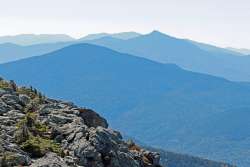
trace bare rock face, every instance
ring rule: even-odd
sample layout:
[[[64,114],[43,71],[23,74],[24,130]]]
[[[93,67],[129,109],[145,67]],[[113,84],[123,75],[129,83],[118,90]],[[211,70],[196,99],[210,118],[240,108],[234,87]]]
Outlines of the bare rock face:
[[[65,160],[57,155],[56,153],[48,152],[45,156],[39,159],[35,160],[34,161],[30,166],[33,167],[67,167],[68,165]]]
[[[98,167],[160,167],[159,163],[160,157],[158,153],[146,151],[137,146],[133,143],[124,142],[120,133],[108,128],[108,122],[95,112],[89,109],[79,108],[72,103],[49,99],[41,95],[38,91],[31,88],[17,88],[14,83],[10,83],[0,79],[0,167],[19,166],[44,167],[65,167],[69,166]]]
[[[98,115],[98,114],[93,111],[89,109],[82,109],[78,110],[80,111],[80,118],[81,116],[84,120],[86,125],[88,125],[90,127],[96,127],[101,126],[105,128],[108,128],[108,124],[106,120]]]

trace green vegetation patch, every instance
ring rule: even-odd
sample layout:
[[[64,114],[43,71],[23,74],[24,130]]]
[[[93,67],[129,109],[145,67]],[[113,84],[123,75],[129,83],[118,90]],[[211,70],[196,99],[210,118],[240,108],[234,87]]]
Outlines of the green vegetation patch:
[[[28,96],[32,99],[33,99],[37,97],[37,93],[36,95],[35,91],[32,90],[32,89],[24,87],[22,87],[18,89],[17,92],[17,93],[22,94],[24,94]]]
[[[3,89],[7,89],[11,88],[11,84],[10,86],[9,82],[2,80],[0,80],[0,88]]]
[[[31,136],[29,139],[21,144],[21,149],[29,153],[30,153],[31,157],[36,158],[36,157],[40,157],[44,156],[47,152],[54,152],[61,156],[63,152],[59,144],[58,144],[51,140],[42,138],[38,136],[37,137]]]
[[[27,112],[24,118],[19,121],[16,126],[17,126],[18,129],[23,127],[24,126],[31,127],[29,128],[33,127],[34,123],[35,124],[37,117],[37,113],[33,112]]]
[[[58,143],[56,143],[48,136],[47,135],[49,131],[49,127],[46,125],[37,120],[37,116],[38,117],[36,112],[27,112],[25,118],[23,118],[17,125],[17,129],[15,134],[15,138],[17,143],[20,144],[22,150],[30,154],[30,156],[34,158],[38,158],[43,156],[48,152],[54,152],[61,156],[63,155],[63,151]]]
[[[18,154],[11,152],[3,152],[5,153],[0,153],[0,166],[3,167],[8,167],[13,166],[24,165],[26,164],[21,164],[26,162],[21,161],[19,156],[16,155]]]

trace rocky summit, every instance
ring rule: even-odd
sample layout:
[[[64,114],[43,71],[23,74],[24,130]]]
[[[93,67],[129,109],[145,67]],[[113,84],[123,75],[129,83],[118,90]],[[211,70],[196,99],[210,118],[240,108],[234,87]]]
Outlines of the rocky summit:
[[[60,167],[73,166],[96,167],[159,167],[160,156],[158,153],[145,150],[141,148],[131,141],[124,141],[120,133],[109,128],[106,120],[92,110],[78,107],[72,103],[51,99],[46,97],[37,90],[33,88],[21,87],[16,86],[15,81],[6,81],[0,78],[0,167],[19,166],[44,167]]]

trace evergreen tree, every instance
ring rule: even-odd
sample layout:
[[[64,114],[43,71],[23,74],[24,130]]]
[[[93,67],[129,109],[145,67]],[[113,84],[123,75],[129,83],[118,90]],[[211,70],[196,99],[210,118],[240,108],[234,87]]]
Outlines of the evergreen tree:
[[[38,92],[36,88],[35,89],[34,87],[34,92],[37,96]]]
[[[10,80],[10,84],[11,88],[15,91],[17,91],[18,88],[17,87],[16,82],[15,84],[14,80]]]

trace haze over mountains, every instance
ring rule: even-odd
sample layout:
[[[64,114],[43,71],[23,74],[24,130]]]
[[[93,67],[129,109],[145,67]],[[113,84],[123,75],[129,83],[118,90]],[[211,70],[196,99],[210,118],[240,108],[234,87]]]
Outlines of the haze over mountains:
[[[248,120],[250,112],[249,84],[228,81],[250,81],[250,56],[246,56],[243,52],[238,50],[221,48],[211,45],[185,39],[180,39],[169,36],[158,31],[144,35],[133,32],[110,34],[106,33],[92,34],[77,40],[66,36],[54,36],[44,37],[34,35],[28,36],[17,36],[17,38],[8,38],[13,43],[6,43],[0,40],[0,63],[8,63],[0,65],[0,74],[9,79],[15,79],[21,84],[37,86],[50,96],[74,101],[81,105],[88,106],[95,109],[108,118],[114,127],[150,145],[156,146],[179,152],[191,154],[220,161],[230,162],[244,167],[250,163],[250,155],[248,151],[250,146],[250,135],[248,131],[250,124]],[[109,50],[100,46],[114,49]],[[154,132],[155,136],[149,135]],[[89,44],[99,45],[94,46]],[[7,62],[17,61],[12,63]]]
[[[1,36],[0,39],[0,44],[7,43],[11,43],[19,45],[32,45],[45,43],[49,43],[66,42],[71,41],[75,40],[75,39],[67,35],[61,34],[42,34],[38,35],[32,34],[21,34],[23,35],[9,36]]]
[[[76,40],[72,42],[67,42],[52,44],[47,44],[35,45],[26,47],[6,45],[0,45],[0,63],[8,62],[24,58],[45,54],[75,43],[89,43],[107,47],[120,52],[127,53],[142,57],[162,63],[173,63],[187,70],[208,74],[225,78],[234,81],[250,81],[250,69],[249,65],[250,61],[250,56],[243,56],[240,53],[222,48],[220,48],[210,45],[182,39],[175,38],[156,31],[149,34],[141,35],[133,32],[127,33],[122,33],[113,35],[101,34],[91,35],[79,40]]]
[[[40,35],[32,34],[25,34],[9,36],[0,36],[0,44],[10,43],[23,46],[33,45],[42,44],[54,43],[65,42],[71,42],[79,40],[80,41],[88,40],[92,40],[101,38],[106,37],[111,37],[125,40],[137,37],[141,35],[141,34],[134,32],[123,32],[121,33],[106,33],[90,34],[79,39],[76,39],[70,36],[63,34],[38,34]]]
[[[96,40],[88,41],[90,43],[108,47],[120,52],[127,53],[146,58],[163,63],[173,63],[185,69],[193,71],[198,72],[209,74],[226,78],[231,80],[238,81],[250,81],[250,68],[249,70],[250,57],[239,57],[238,55],[234,55],[230,53],[224,53],[220,51],[210,51],[202,49],[196,45],[184,39],[178,39],[164,34],[157,31],[152,32],[152,33],[135,38],[127,40],[120,40],[108,37]]]
[[[26,46],[22,46],[10,43],[8,43],[0,44],[0,64],[3,63],[14,61],[26,58],[40,55],[48,53],[62,48],[71,44],[66,42],[64,43],[57,43],[41,44]]]
[[[192,53],[198,48],[191,44],[155,32],[151,34],[124,41],[108,37],[102,38],[97,42],[111,40],[109,44],[116,40],[124,44],[128,44],[128,48],[134,49],[144,45],[145,53],[141,48],[136,56],[120,53],[103,47],[86,44],[73,45],[45,55],[0,65],[0,74],[9,79],[14,79],[20,84],[36,86],[49,96],[74,101],[78,104],[93,108],[109,119],[112,126],[133,137],[137,138],[150,145],[157,146],[179,152],[188,153],[216,160],[230,162],[243,167],[247,167],[250,162],[249,148],[250,144],[250,123],[248,119],[250,115],[250,84],[244,83],[232,82],[222,78],[183,70],[174,64],[159,63],[143,58],[139,53],[145,54],[150,53],[150,49],[159,55],[165,55],[158,49],[168,48],[168,53],[173,53],[180,47],[176,60],[181,60],[179,56],[183,49]],[[170,54],[167,60],[173,60]],[[197,62],[192,56],[193,64]],[[170,46],[165,46],[167,40]],[[159,39],[165,43],[158,43]],[[185,54],[187,58],[190,54]],[[154,45],[157,41],[158,46]]]
[[[226,48],[229,50],[233,50],[232,51],[240,53],[246,55],[250,55],[250,49],[242,49],[244,48],[240,49],[230,47]]]
[[[112,37],[114,38],[121,39],[125,40],[137,37],[141,35],[143,35],[135,32],[123,32],[121,33],[112,33],[114,34],[106,33],[90,34],[84,37],[79,39],[80,41],[91,40],[99,39],[105,37]]]
[[[203,43],[190,40],[187,41],[192,42],[190,43],[194,44],[200,48],[201,49],[205,51],[212,52],[216,54],[217,53],[229,54],[233,55],[244,56],[246,56],[241,53],[237,51],[225,48],[221,48],[210,44],[207,44]]]
[[[124,33],[119,33],[109,34],[107,33],[91,34],[77,40],[63,35],[62,36],[58,35],[24,35],[10,36],[0,37],[0,64],[18,60],[21,59],[40,55],[48,53],[70,45],[76,43],[80,43],[87,40],[99,39],[105,37],[113,37],[119,39],[128,39],[136,37],[140,35],[139,33],[133,32],[122,32]]]

